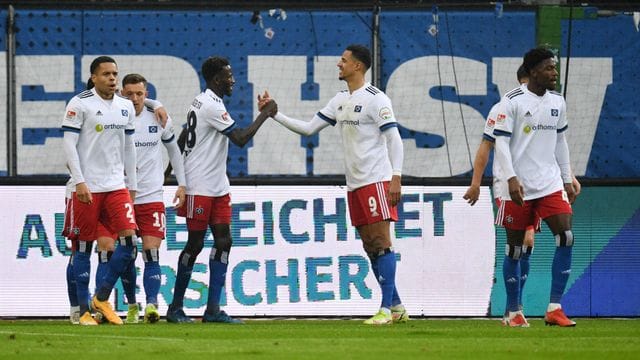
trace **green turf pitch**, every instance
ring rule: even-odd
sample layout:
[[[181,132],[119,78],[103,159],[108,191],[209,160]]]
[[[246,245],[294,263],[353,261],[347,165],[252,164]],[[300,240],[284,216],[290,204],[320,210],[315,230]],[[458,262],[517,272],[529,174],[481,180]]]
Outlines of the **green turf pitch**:
[[[500,326],[497,320],[475,320],[423,319],[390,326],[368,326],[354,320],[248,320],[245,325],[195,324],[174,325],[163,322],[151,325],[137,325],[84,327],[71,325],[64,321],[0,321],[0,359],[84,359],[177,359],[181,360],[210,359],[317,359],[329,360],[348,359],[432,359],[436,358],[497,359],[529,358],[554,359],[628,359],[640,357],[640,319],[623,320],[601,319],[577,319],[579,325],[574,328],[546,327],[541,319],[530,319],[531,327],[511,329]]]

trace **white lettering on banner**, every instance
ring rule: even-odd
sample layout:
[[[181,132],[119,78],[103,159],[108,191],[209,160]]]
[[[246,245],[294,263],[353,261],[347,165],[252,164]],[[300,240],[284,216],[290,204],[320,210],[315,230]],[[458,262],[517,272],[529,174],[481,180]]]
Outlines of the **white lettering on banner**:
[[[233,186],[232,191],[234,201],[232,230],[234,238],[223,302],[229,313],[242,316],[263,315],[369,315],[375,311],[380,301],[379,286],[370,271],[369,262],[348,219],[344,188],[335,186],[257,187]],[[494,266],[494,234],[491,198],[488,188],[483,187],[480,202],[470,209],[462,197],[466,187],[427,187],[409,186],[404,188],[407,199],[401,213],[401,221],[396,224],[394,246],[398,258],[397,285],[404,303],[411,314],[434,316],[485,316],[490,298]],[[0,244],[6,251],[0,252],[0,289],[0,316],[66,316],[68,308],[64,270],[68,259],[63,255],[66,244],[57,234],[62,220],[64,187],[0,187],[0,197],[5,200],[0,206],[0,228],[4,229]],[[173,290],[178,256],[187,237],[183,218],[176,218],[173,210],[167,213],[167,238],[161,250],[162,281],[159,299],[161,311],[165,311]],[[207,256],[201,254],[194,267],[193,280],[186,294],[185,309],[188,314],[200,315],[206,304]],[[170,205],[176,187],[166,187],[165,204]],[[120,310],[126,309],[119,290],[113,295]],[[40,305],[43,294],[47,294],[47,308]],[[42,282],[42,273],[56,274]],[[138,259],[137,266],[143,268],[143,261]],[[466,221],[459,222],[462,213]],[[206,246],[212,245],[209,237]]]
[[[567,90],[567,117],[569,125],[567,140],[571,154],[572,169],[575,175],[581,176],[585,174],[604,100],[608,85],[612,83],[612,58],[585,58],[577,57],[571,59],[568,83],[570,84]],[[522,58],[493,58],[493,81],[498,87],[500,94],[504,94],[517,86],[516,72],[522,61]],[[564,81],[566,58],[561,58],[561,80]],[[598,69],[598,76],[594,76],[593,69]],[[590,84],[585,87],[581,84]]]
[[[437,148],[418,147],[413,139],[404,139],[406,175],[430,177],[457,175],[470,171],[473,155],[481,137],[484,120],[481,114],[470,106],[432,98],[429,91],[440,83],[434,55],[409,60],[393,71],[386,86],[399,123],[407,129],[448,138],[448,144]],[[75,93],[73,55],[40,56],[16,56],[18,171],[21,175],[65,173],[61,138],[49,136],[44,143],[22,143],[23,128],[59,128],[66,101]],[[339,91],[345,89],[345,83],[337,79],[337,56],[319,56],[310,61],[304,56],[248,56],[248,79],[253,85],[254,97],[267,88],[285,114],[307,121]],[[299,135],[292,133],[273,121],[267,121],[248,150],[248,174],[306,174],[310,168],[314,174],[341,174],[343,165],[339,136],[333,127],[319,133],[317,147],[313,148],[313,164],[307,164],[308,144],[301,144]],[[572,58],[569,81],[567,112],[571,134],[568,138],[574,172],[582,176],[586,170],[607,86],[612,83],[612,58]],[[118,63],[121,76],[131,72],[141,72],[156,88],[158,98],[174,118],[174,126],[179,127],[186,107],[201,88],[197,72],[189,63],[177,57],[160,55],[113,55]],[[441,84],[448,87],[459,86],[458,95],[486,96],[487,67],[484,63],[460,57],[440,57]],[[520,58],[493,58],[492,63],[492,80],[502,93],[516,86],[515,73]],[[22,86],[38,86],[44,89],[46,99],[23,99]],[[6,103],[1,103],[0,111],[0,147],[6,148]],[[0,75],[0,95],[6,95],[6,73]],[[94,56],[82,56],[82,69],[87,69]],[[6,171],[6,156],[0,159],[0,172]],[[313,76],[307,76],[307,66],[313,66]],[[179,75],[167,77],[166,68]],[[599,76],[593,77],[593,68],[600,69]],[[447,123],[446,135],[443,123],[443,110]],[[0,53],[0,66],[7,60]],[[279,155],[274,161],[274,154],[286,154],[286,160]],[[303,90],[312,94],[304,100]],[[252,100],[251,104],[257,116],[257,108]],[[429,159],[429,166],[424,166],[425,159]],[[454,79],[453,66],[454,62],[456,71]]]
[[[315,100],[302,100],[302,86],[307,85],[307,56],[248,56],[248,81],[253,84],[254,99],[266,89],[276,101],[279,109],[288,116],[306,121],[310,120],[338,92],[346,89],[345,83],[338,79],[337,64],[340,58],[336,56],[316,56],[313,61],[313,76],[310,80],[317,86],[319,99]],[[306,146],[301,145],[300,136],[289,131],[275,121],[268,121],[261,127],[260,134],[253,139],[253,145],[248,151],[249,155],[248,168],[250,174],[306,174]],[[319,144],[314,152],[313,172],[318,175],[343,173],[343,155],[341,149],[340,137],[335,128],[329,127],[319,133]],[[274,162],[274,154],[286,154],[286,160]],[[254,117],[258,114],[257,107],[254,107]],[[371,73],[367,72],[367,82]]]
[[[162,55],[119,55],[113,54],[112,57],[117,61],[119,74],[119,87],[125,75],[132,73],[138,73],[144,76],[146,80],[154,86],[156,91],[156,97],[164,106],[173,120],[175,133],[180,134],[190,102],[201,92],[201,88],[198,74],[190,63],[178,57]],[[88,69],[95,56],[83,56],[82,63],[82,69]],[[165,153],[165,161],[168,158]]]
[[[32,145],[23,143],[23,128],[60,128],[66,104],[69,99],[34,101],[23,101],[23,86],[42,86],[46,93],[73,93],[75,88],[74,81],[74,55],[42,55],[40,56],[16,56],[16,119],[18,128],[17,135],[17,161],[19,175],[44,174],[56,174],[65,173],[65,161],[62,149],[62,138],[48,138],[44,144]]]
[[[567,140],[571,155],[572,168],[575,174],[580,176],[585,174],[602,109],[607,88],[613,82],[613,63],[612,58],[579,58],[571,58],[567,92],[567,117],[569,126]],[[561,65],[563,69],[567,59],[561,58]],[[596,68],[597,74],[593,74]],[[585,86],[580,84],[590,84]]]
[[[468,105],[434,99],[429,93],[431,88],[438,85],[456,87],[457,95],[486,95],[486,64],[475,60],[457,57],[445,57],[427,56],[412,59],[398,66],[391,75],[387,84],[387,93],[392,101],[397,120],[404,126],[415,131],[446,136],[447,143],[438,148],[418,148],[413,140],[404,140],[405,159],[404,168],[407,175],[423,177],[442,177],[459,175],[470,170],[473,162],[473,155],[479,144],[484,126],[483,115]],[[425,159],[429,159],[429,166],[424,166]]]

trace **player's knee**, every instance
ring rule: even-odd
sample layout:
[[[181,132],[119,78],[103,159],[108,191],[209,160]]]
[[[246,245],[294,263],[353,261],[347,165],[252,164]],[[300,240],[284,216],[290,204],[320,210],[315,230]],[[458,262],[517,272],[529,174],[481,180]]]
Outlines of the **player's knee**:
[[[229,255],[232,245],[232,241],[231,237],[224,236],[220,236],[215,238],[215,244],[210,256],[211,259],[227,264]]]
[[[159,249],[157,248],[152,248],[144,250],[143,250],[142,254],[143,260],[145,263],[150,262],[158,262],[159,260]]]
[[[386,248],[379,248],[372,252],[368,252],[367,254],[372,261],[374,261],[379,257],[393,252],[394,251],[393,247],[388,247]]]
[[[123,236],[119,236],[118,238],[118,242],[120,246],[127,246],[136,247],[137,245],[137,237],[134,235],[127,235]]]
[[[191,254],[194,258],[197,257],[202,250],[204,246],[204,238],[202,239],[189,239],[184,249],[184,252]]]
[[[514,260],[518,260],[521,258],[522,254],[522,246],[514,245],[510,244],[506,244],[505,249],[505,255]]]
[[[574,237],[571,229],[568,230],[564,230],[559,233],[554,235],[556,242],[556,246],[559,247],[572,247],[574,242]]]
[[[113,254],[113,251],[107,250],[101,250],[97,252],[98,258],[99,263],[108,263],[110,260]]]
[[[194,255],[187,251],[186,247],[181,253],[179,257],[179,260],[180,264],[189,268],[193,268],[197,255]]]

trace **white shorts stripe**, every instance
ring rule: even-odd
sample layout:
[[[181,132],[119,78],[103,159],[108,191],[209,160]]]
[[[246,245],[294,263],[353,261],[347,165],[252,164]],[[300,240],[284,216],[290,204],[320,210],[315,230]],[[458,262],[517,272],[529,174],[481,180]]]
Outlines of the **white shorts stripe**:
[[[379,206],[382,214],[383,219],[389,219],[390,217],[390,212],[388,207],[388,203],[384,189],[384,187],[383,183],[376,183],[376,188],[378,195],[379,200],[380,202]]]
[[[497,211],[495,222],[496,225],[502,225],[502,224],[504,217],[505,201],[501,199],[500,198],[499,204],[500,204]]]
[[[191,195],[187,195],[187,218],[193,218],[194,204],[194,200],[195,196]]]

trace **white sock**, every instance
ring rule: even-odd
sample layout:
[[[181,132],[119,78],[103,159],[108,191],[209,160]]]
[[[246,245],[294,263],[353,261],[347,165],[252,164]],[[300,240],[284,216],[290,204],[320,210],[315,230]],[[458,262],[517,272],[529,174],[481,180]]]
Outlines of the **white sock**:
[[[390,309],[385,307],[381,307],[380,310],[384,312],[387,315],[391,315],[391,311]]]
[[[402,304],[397,304],[399,305],[392,306],[391,309],[393,311],[404,311],[405,309],[404,305]]]
[[[561,304],[557,303],[549,303],[547,310],[547,312],[551,312],[561,308]]]
[[[78,311],[80,311],[80,307],[78,306],[71,306],[70,309],[70,313],[80,312]]]

